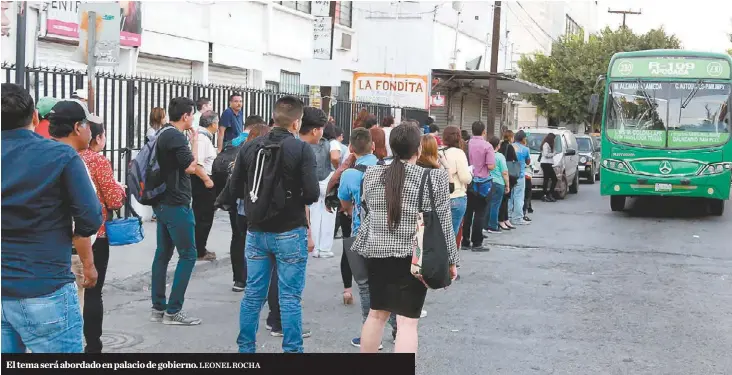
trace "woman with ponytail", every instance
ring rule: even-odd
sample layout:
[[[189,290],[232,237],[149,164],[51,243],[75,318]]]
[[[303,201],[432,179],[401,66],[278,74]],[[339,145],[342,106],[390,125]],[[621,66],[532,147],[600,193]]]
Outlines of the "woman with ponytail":
[[[398,330],[396,337],[395,352],[416,353],[418,346],[417,327],[427,291],[425,285],[412,275],[410,271],[414,240],[417,232],[417,216],[420,209],[431,210],[429,191],[425,187],[423,207],[419,207],[419,195],[424,169],[416,165],[419,156],[422,131],[415,125],[402,125],[391,130],[389,142],[393,152],[394,160],[391,164],[368,167],[364,176],[362,197],[365,214],[352,249],[367,259],[370,300],[370,311],[361,333],[361,352],[377,352],[380,345],[384,327],[391,313],[396,313]],[[452,224],[448,173],[443,170],[429,170],[429,176],[434,190],[432,200],[439,217],[448,248],[451,276],[453,280],[457,275],[458,253]]]

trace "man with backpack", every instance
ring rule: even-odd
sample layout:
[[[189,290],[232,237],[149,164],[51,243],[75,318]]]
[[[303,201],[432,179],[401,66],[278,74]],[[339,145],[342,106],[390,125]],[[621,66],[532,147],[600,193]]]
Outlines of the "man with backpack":
[[[278,285],[283,333],[283,352],[303,352],[303,339],[301,299],[305,281],[308,252],[308,221],[305,208],[318,200],[319,190],[314,153],[308,145],[294,136],[299,132],[303,115],[303,102],[293,96],[286,96],[276,100],[274,111],[275,126],[269,134],[244,144],[237,157],[231,177],[230,184],[234,197],[244,200],[248,224],[248,236],[246,244],[247,266],[247,285],[241,304],[239,333],[237,341],[240,353],[254,353],[256,349],[256,335],[259,323],[259,316],[268,292],[274,257],[278,271],[279,279]]]
[[[190,98],[179,97],[171,100],[168,107],[169,123],[159,130],[154,141],[147,143],[152,147],[153,155],[159,165],[159,171],[145,175],[144,184],[152,190],[161,187],[159,194],[140,203],[152,205],[157,218],[157,247],[152,266],[152,279],[151,294],[153,307],[150,320],[168,325],[197,325],[201,323],[200,319],[187,316],[182,310],[185,294],[197,257],[195,238],[195,221],[193,211],[191,207],[192,197],[191,175],[195,174],[198,166],[198,134],[193,125],[194,103]],[[166,278],[168,266],[175,247],[179,257],[170,294],[170,298],[166,301]],[[188,133],[189,142],[184,133]]]

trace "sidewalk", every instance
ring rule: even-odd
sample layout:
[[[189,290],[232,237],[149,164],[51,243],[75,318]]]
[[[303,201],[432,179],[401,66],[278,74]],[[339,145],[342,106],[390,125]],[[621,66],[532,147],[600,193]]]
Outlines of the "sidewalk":
[[[113,288],[128,291],[147,291],[150,287],[150,277],[153,258],[157,247],[157,235],[156,230],[157,226],[156,222],[145,221],[143,225],[145,237],[143,241],[134,245],[118,247],[110,247],[110,259],[105,284],[105,289]],[[231,229],[227,211],[216,211],[213,227],[207,245],[209,251],[215,252],[218,260],[212,261],[197,261],[195,266],[194,273],[202,272],[210,269],[225,267],[222,272],[230,272],[230,256],[229,249],[231,237]],[[176,251],[171,260],[168,271],[168,281],[172,280],[172,275],[177,264],[178,256]]]

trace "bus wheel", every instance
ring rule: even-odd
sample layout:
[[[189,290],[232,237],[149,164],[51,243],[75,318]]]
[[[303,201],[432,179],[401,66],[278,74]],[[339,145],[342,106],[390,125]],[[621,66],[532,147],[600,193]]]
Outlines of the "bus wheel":
[[[708,211],[710,215],[715,216],[722,216],[724,211],[724,204],[725,204],[724,200],[720,200],[714,199],[708,201]]]
[[[625,196],[611,196],[610,199],[611,206],[611,210],[615,212],[624,211],[625,208],[626,198]]]

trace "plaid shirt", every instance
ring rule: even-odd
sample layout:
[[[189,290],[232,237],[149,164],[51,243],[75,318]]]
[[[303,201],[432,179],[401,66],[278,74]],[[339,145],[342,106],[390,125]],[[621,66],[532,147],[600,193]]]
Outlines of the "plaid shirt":
[[[398,258],[411,257],[414,249],[417,223],[419,189],[424,168],[410,164],[406,164],[406,172],[404,188],[402,196],[402,216],[399,224],[393,232],[389,230],[387,218],[387,210],[383,174],[388,166],[373,166],[368,168],[364,176],[363,199],[368,210],[368,214],[362,222],[352,249],[367,258],[381,258],[394,257]],[[448,177],[447,172],[440,170],[431,170],[430,175],[434,192],[434,202],[446,240],[451,264],[458,264],[459,257],[452,225]],[[425,185],[423,203],[425,211],[431,211],[429,191]]]

